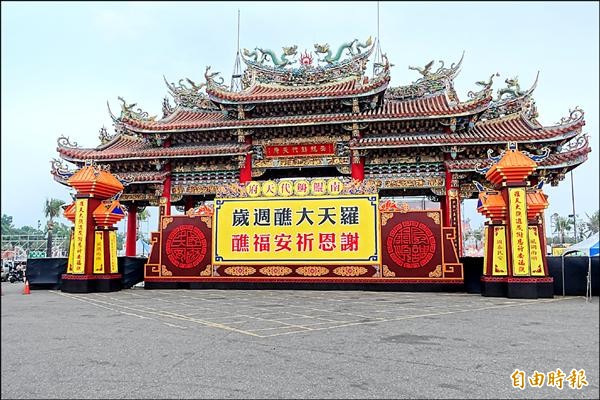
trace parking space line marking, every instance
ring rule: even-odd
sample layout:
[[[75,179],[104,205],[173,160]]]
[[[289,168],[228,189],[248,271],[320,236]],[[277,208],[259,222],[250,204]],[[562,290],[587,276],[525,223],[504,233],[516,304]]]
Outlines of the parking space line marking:
[[[433,311],[425,313],[383,318],[379,317],[368,317],[362,314],[376,311],[376,310],[360,310],[361,314],[351,313],[294,304],[284,305],[305,311],[318,311],[322,315],[318,317],[281,310],[272,310],[269,306],[274,303],[255,305],[236,305],[235,301],[248,301],[240,295],[227,299],[232,302],[227,304],[237,309],[229,313],[221,311],[221,316],[216,318],[248,318],[248,320],[234,321],[223,323],[197,318],[171,311],[148,306],[135,303],[135,308],[125,299],[102,293],[91,293],[87,299],[80,295],[68,294],[57,291],[50,291],[60,295],[123,314],[143,319],[152,319],[174,328],[187,329],[187,327],[163,321],[157,317],[167,318],[194,323],[206,326],[256,337],[264,338],[311,331],[319,331],[344,327],[405,320],[433,316],[437,316],[486,310],[522,306],[573,299],[579,297],[564,297],[549,299],[532,299],[528,301],[508,301],[504,299],[498,302],[488,301],[481,302],[482,307],[472,308],[462,308],[466,304],[447,304],[431,305],[415,304],[415,307],[396,307],[392,302],[382,301],[375,304],[388,308],[385,312],[404,310],[425,311]],[[208,308],[174,301],[181,297],[194,298],[201,301],[206,301],[193,296],[170,292],[161,292],[168,295],[169,299],[149,297],[126,292],[120,292],[152,301],[160,300],[164,306],[170,308],[177,305],[198,310],[216,311],[213,307]],[[244,330],[227,325],[247,323],[253,321],[269,322],[284,325],[280,327],[262,328]],[[351,301],[347,298],[326,298],[322,296],[321,299],[332,301],[342,301],[346,304],[367,305],[372,309],[375,303],[371,300],[361,301]],[[339,321],[324,318],[322,314],[334,316],[351,316],[369,320]],[[317,321],[327,321],[305,324],[297,324],[282,322],[293,318],[306,318]],[[296,330],[262,335],[257,333],[272,330],[294,329]],[[270,314],[286,314],[294,317],[274,318],[263,318]],[[259,297],[272,297],[280,305],[282,300],[279,293]],[[257,316],[247,314],[257,311],[267,311]],[[288,296],[286,300],[296,300],[294,296]],[[150,314],[151,316],[137,314],[136,312]],[[318,327],[325,324],[332,324],[332,326]],[[240,308],[245,308],[244,313],[239,312]],[[421,301],[430,301],[427,297]],[[393,300],[399,300],[397,295]],[[409,297],[402,296],[402,300]],[[203,313],[198,312],[191,315]]]
[[[192,322],[220,329],[231,331],[258,337],[260,336],[252,333],[224,325],[194,318],[187,318],[182,316],[165,314],[157,311],[148,311],[136,309],[132,307],[123,306],[119,306],[136,311],[143,312],[160,316],[169,317],[176,319]],[[84,302],[105,308],[115,312],[126,314],[127,313],[98,303],[108,304],[114,306],[118,306],[111,303],[96,300],[92,301],[86,300],[74,295],[58,292],[58,294],[67,297]],[[130,314],[140,318],[149,318],[135,314]]]

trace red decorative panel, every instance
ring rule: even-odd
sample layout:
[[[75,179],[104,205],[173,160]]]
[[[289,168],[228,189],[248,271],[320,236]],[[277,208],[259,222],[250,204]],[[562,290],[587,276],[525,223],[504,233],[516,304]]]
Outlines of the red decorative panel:
[[[370,265],[352,266],[322,265],[296,266],[291,265],[285,266],[229,266],[225,265],[216,268],[214,276],[229,277],[262,277],[266,278],[271,277],[302,278],[361,278],[380,277],[379,267]]]
[[[419,268],[425,266],[433,258],[436,248],[436,239],[431,229],[426,225],[415,220],[406,220],[398,223],[390,232],[386,242],[386,249],[393,261],[405,268]]]
[[[418,279],[433,282],[438,281],[443,282],[450,279],[454,281],[463,278],[462,267],[458,260],[455,245],[455,229],[442,227],[441,223],[442,219],[441,210],[407,211],[396,211],[382,212],[382,225],[381,229],[382,239],[382,278],[396,278],[414,281]]]
[[[289,145],[269,145],[265,146],[265,152],[267,157],[291,157],[302,156],[325,155],[331,155],[335,154],[335,148],[333,143],[323,143],[319,144],[311,144]]]
[[[160,232],[153,232],[151,238],[152,247],[148,262],[145,267],[145,277],[173,279],[179,277],[208,277],[212,276],[211,253],[212,238],[210,226],[211,222],[211,217],[185,216],[162,216],[160,226]]]
[[[199,264],[205,256],[207,252],[207,241],[206,237],[199,228],[190,224],[184,224],[177,227],[169,232],[167,238],[165,248],[165,253],[170,264],[178,268],[189,269]]]

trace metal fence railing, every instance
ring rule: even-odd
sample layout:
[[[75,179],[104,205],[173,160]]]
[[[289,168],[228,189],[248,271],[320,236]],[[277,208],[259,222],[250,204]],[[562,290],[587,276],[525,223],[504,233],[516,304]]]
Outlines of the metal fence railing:
[[[66,236],[53,236],[52,241],[52,247],[51,254],[47,256],[47,238],[43,235],[2,235],[1,240],[2,260],[24,261],[28,258],[55,257],[66,257],[68,254],[70,237]]]

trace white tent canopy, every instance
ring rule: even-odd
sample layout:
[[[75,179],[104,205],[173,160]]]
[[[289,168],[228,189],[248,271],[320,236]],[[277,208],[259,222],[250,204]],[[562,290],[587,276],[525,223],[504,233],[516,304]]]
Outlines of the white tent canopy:
[[[142,239],[138,239],[136,243],[136,256],[149,256],[150,249],[150,245],[149,245],[144,241]]]
[[[600,243],[600,233],[596,233],[588,238],[565,249],[563,254],[566,255],[570,253],[583,253],[580,255],[587,256],[598,256],[600,252],[599,241]]]

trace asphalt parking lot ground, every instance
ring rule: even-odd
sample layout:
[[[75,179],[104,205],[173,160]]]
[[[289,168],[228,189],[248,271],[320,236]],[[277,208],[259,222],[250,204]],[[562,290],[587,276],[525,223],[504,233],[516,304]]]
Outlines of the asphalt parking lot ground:
[[[1,398],[556,398],[599,398],[599,317],[598,296],[588,303],[581,297],[528,300],[482,297],[477,294],[344,291],[270,290],[147,290],[136,288],[113,293],[69,294],[58,291],[32,291],[30,295],[21,295],[23,284],[2,283],[1,314],[2,351]],[[548,385],[549,377],[559,369],[564,372],[562,389]],[[513,387],[512,373],[518,385],[520,375],[526,379],[523,389]],[[546,377],[542,384],[533,380],[535,371]],[[573,369],[575,380],[568,379]]]

